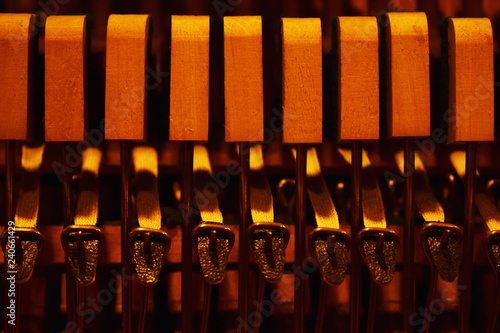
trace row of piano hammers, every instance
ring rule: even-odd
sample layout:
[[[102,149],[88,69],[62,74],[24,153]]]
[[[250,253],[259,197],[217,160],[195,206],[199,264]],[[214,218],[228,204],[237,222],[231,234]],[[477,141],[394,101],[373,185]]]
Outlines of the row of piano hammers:
[[[405,143],[403,170],[405,177],[405,220],[402,244],[404,256],[403,327],[407,333],[415,330],[409,319],[415,310],[414,264],[413,167],[412,140],[417,137],[434,137],[436,133],[431,132],[428,31],[425,13],[388,13],[382,22],[373,17],[339,17],[334,21],[338,100],[336,120],[338,141],[352,142],[352,221],[350,235],[333,228],[318,228],[310,242],[323,242],[333,257],[341,244],[350,247],[350,332],[359,332],[361,263],[366,258],[365,239],[375,244],[373,258],[383,260],[385,248],[400,243],[387,228],[362,229],[364,211],[361,202],[362,142],[379,139],[380,78],[384,78],[387,91],[387,133],[389,139],[403,139]],[[170,245],[168,235],[153,223],[132,230],[130,211],[131,142],[146,140],[146,104],[147,88],[146,71],[150,33],[149,15],[110,15],[108,22],[106,48],[105,139],[121,141],[122,187],[122,263],[125,274],[131,275],[134,261],[138,273],[145,274],[144,285],[156,282],[152,272]],[[460,285],[471,286],[474,209],[475,142],[494,140],[493,59],[493,41],[491,23],[487,18],[466,19],[449,19],[446,26],[449,79],[449,108],[446,114],[448,143],[466,143],[467,149],[465,222],[462,230],[444,223],[428,224],[427,234],[442,237],[440,242],[446,244],[449,237],[461,241]],[[239,144],[241,219],[239,229],[239,249],[238,308],[244,331],[256,331],[248,323],[248,278],[250,249],[253,238],[262,236],[272,249],[273,239],[286,239],[287,230],[277,224],[260,224],[251,215],[249,145],[264,141],[262,20],[260,16],[224,17],[224,69],[225,141]],[[305,220],[306,174],[309,164],[308,145],[322,143],[323,102],[323,84],[321,22],[316,18],[283,18],[281,22],[282,82],[282,142],[296,146],[296,165],[295,264],[300,267],[307,257]],[[171,16],[170,109],[169,140],[184,142],[182,203],[189,213],[193,206],[193,169],[203,155],[193,143],[208,141],[209,110],[210,16]],[[72,142],[86,140],[86,61],[87,20],[85,16],[50,16],[45,23],[45,142]],[[6,140],[7,221],[14,220],[14,199],[15,141],[30,141],[32,60],[34,49],[33,41],[40,29],[35,16],[28,14],[0,14],[0,140]],[[193,231],[192,214],[184,214],[182,233],[182,332],[192,332],[192,298],[191,283],[193,245],[199,253],[202,238],[211,271],[220,268],[218,256],[227,255],[234,238],[221,221],[204,221]],[[68,305],[76,304],[84,292],[84,287],[93,281],[95,267],[85,262],[92,245],[103,241],[101,231],[92,224],[74,225],[71,209],[67,208],[63,240],[69,261]],[[303,283],[297,287],[294,294],[295,332],[305,332],[305,287]],[[36,216],[33,225],[27,226],[16,220],[16,237],[25,244],[42,242],[36,231]],[[132,331],[131,288],[124,284],[122,288],[123,300],[123,333]],[[465,288],[461,295],[460,332],[469,331],[470,288]],[[133,156],[134,163],[155,174],[147,153],[144,158]],[[68,310],[68,322],[74,321],[76,328],[83,329],[83,318]],[[3,243],[7,270],[9,228],[6,223]],[[63,178],[67,207],[71,207],[71,198],[66,187],[72,179]],[[141,267],[131,255],[138,250],[146,263]],[[30,267],[24,269],[24,276],[17,275],[19,284],[30,277]],[[29,157],[25,161],[23,152],[23,172],[30,172]],[[385,51],[387,62],[379,67],[380,53]],[[86,280],[70,275],[83,269]],[[10,325],[6,316],[6,329],[16,331],[19,325]],[[208,330],[208,318],[203,318],[202,330]],[[19,269],[28,263],[16,262]],[[492,233],[491,244],[498,242]],[[203,163],[199,170],[209,171]]]

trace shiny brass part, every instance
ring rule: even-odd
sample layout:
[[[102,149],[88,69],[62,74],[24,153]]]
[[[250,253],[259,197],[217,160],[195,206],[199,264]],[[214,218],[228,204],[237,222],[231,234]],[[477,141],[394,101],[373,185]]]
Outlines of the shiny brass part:
[[[140,282],[145,285],[152,285],[157,282],[161,271],[163,261],[171,246],[171,240],[169,236],[165,231],[158,229],[144,228],[140,227],[132,230],[129,236],[130,241],[129,244],[132,255],[132,260]]]
[[[462,230],[453,224],[438,222],[428,222],[423,226],[422,231],[421,240],[424,251],[430,263],[434,265],[438,273],[443,280],[450,282],[455,280],[459,275],[462,241]]]
[[[338,285],[343,282],[347,271],[348,255],[351,245],[351,238],[347,233],[339,229],[327,228],[317,228],[312,230],[309,236],[309,245],[310,253],[314,255],[319,265],[320,271],[324,280],[331,285]]]
[[[233,231],[230,228],[219,223],[203,222],[193,230],[193,246],[195,251],[199,257],[202,272],[208,284],[217,284],[223,281],[227,265],[229,253],[233,247],[235,238]]]
[[[496,231],[491,231],[489,232],[487,237],[486,244],[488,256],[489,261],[493,268],[497,273],[498,274],[500,274],[500,230],[494,230]]]
[[[104,241],[104,236],[101,230],[95,226],[84,226],[72,225],[65,228],[61,234],[61,240],[63,248],[70,264],[71,271],[74,277],[76,283],[80,286],[87,286],[94,281],[97,267],[98,256]]]
[[[43,244],[43,236],[36,228],[26,228],[16,227],[14,234],[14,243],[8,240],[12,239],[9,233],[10,229],[5,229],[0,236],[0,245],[4,253],[4,262],[6,263],[8,272],[15,272],[16,283],[23,283],[29,280],[33,272],[36,261]],[[15,254],[12,258],[7,249],[8,243],[14,244]]]
[[[372,279],[377,283],[382,285],[392,282],[396,268],[396,254],[400,241],[398,236],[394,231],[387,228],[364,228],[358,234],[357,239],[358,247],[362,258],[368,267]]]
[[[248,228],[247,232],[249,245],[253,253],[265,280],[269,282],[276,282],[281,279],[284,271],[285,261],[285,253],[290,237],[289,231],[284,224],[269,222],[255,222]]]

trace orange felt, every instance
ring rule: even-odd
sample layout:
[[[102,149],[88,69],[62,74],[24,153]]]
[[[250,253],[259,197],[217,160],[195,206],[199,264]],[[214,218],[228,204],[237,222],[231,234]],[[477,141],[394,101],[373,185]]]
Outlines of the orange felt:
[[[34,15],[30,14],[0,14],[0,83],[2,87],[0,90],[0,140],[24,140],[28,138],[29,104],[29,81],[31,80],[30,71],[30,44],[32,40],[31,35],[34,28]]]
[[[337,21],[338,47],[338,106],[339,140],[375,140],[379,138],[379,64],[378,41],[378,29],[376,17],[339,17]]]
[[[49,16],[46,21],[45,36],[45,141],[80,141],[84,139],[84,134],[86,118],[86,16]]]
[[[388,137],[420,137],[430,135],[430,94],[429,61],[429,49],[427,19],[425,13],[387,13],[387,61],[388,83],[387,91],[388,103],[387,107],[388,127]]]
[[[283,76],[282,80],[283,98],[283,143],[320,143],[322,139],[322,56],[321,23],[319,18],[282,18],[282,56]]]
[[[263,73],[262,50],[262,20],[260,16],[225,16],[224,21],[224,56],[225,94],[225,138],[227,142],[244,141],[263,141]]]
[[[106,76],[105,99],[105,138],[109,140],[146,140],[146,83],[145,78],[147,59],[147,49],[149,33],[149,15],[110,15],[108,20],[106,50]]]
[[[209,128],[209,52],[210,30],[210,18],[206,16],[172,16],[171,62],[170,109],[170,140],[207,141]]]
[[[492,27],[489,18],[459,19],[454,18],[449,20],[448,36],[449,42],[449,90],[448,142],[481,141],[492,141],[494,137],[494,80]]]

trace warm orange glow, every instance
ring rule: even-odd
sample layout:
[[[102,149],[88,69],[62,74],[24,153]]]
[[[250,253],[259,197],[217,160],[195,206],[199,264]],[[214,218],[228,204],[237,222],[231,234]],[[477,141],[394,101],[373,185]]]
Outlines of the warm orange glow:
[[[35,171],[39,168],[41,164],[43,159],[44,145],[36,147],[31,147],[24,145],[22,147],[22,159],[21,163],[23,168],[27,171],[31,172]]]
[[[132,152],[135,170],[136,173],[143,171],[149,172],[157,177],[158,175],[158,168],[157,153],[155,149],[151,147],[140,146],[138,147],[134,147]]]
[[[459,176],[462,180],[465,176],[466,168],[466,155],[465,151],[455,151],[450,155],[450,159],[455,170]]]
[[[214,191],[214,189],[220,189],[215,181],[206,185],[201,189],[198,190],[195,195],[195,200],[201,215],[201,221],[223,223],[223,216],[220,210],[217,195]],[[208,151],[206,147],[202,145],[194,145],[193,168],[193,172],[207,172],[211,174],[212,172]]]
[[[82,172],[85,171],[91,172],[97,175],[102,156],[102,152],[99,149],[95,148],[89,148],[84,151],[82,156],[83,158],[82,168]]]
[[[476,196],[476,204],[479,211],[481,215],[485,221],[488,227],[491,231],[500,230],[500,213],[498,209],[491,200],[485,193],[478,193]]]
[[[256,144],[258,145],[251,146],[250,149],[250,169],[253,170],[262,170],[264,166],[263,154],[261,144]]]
[[[207,149],[205,146],[201,145],[195,145],[194,148],[193,169],[194,172],[199,171],[206,171],[210,173],[212,172],[210,161]]]
[[[338,151],[342,156],[347,163],[352,164],[352,157],[351,150],[349,149],[338,148]],[[371,163],[366,150],[363,149],[362,152],[362,166],[363,168],[367,167],[371,165]]]

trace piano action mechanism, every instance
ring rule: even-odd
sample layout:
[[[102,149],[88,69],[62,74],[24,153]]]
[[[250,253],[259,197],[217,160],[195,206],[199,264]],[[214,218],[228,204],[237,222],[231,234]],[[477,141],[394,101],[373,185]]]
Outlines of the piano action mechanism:
[[[0,4],[0,131],[1,239],[2,332],[345,332],[500,332],[500,191],[498,128],[494,125],[500,4],[490,0],[390,1],[367,0],[263,1],[249,0],[112,2],[108,1],[5,1]]]

